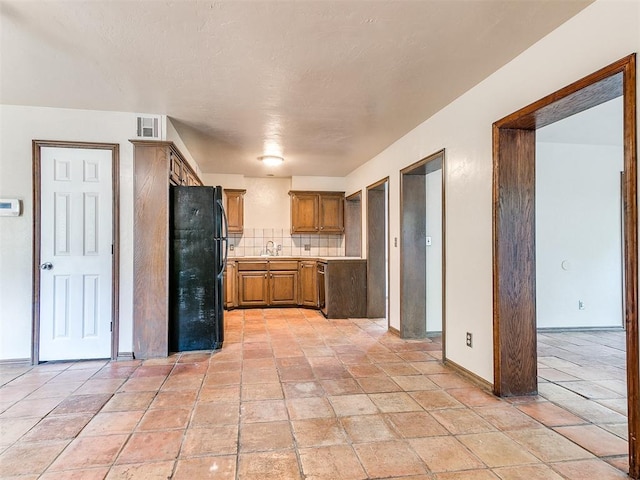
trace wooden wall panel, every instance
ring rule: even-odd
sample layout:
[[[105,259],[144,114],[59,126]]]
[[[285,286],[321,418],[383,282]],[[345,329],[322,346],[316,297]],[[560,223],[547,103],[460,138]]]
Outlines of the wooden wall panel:
[[[497,372],[494,387],[496,394],[503,396],[536,394],[537,390],[537,358],[535,294],[535,130],[495,129],[494,134],[498,155],[494,164],[494,262],[494,367]]]
[[[168,149],[136,145],[134,166],[135,176],[134,236],[134,312],[133,347],[136,358],[166,357],[168,353],[168,299],[169,211],[168,179],[169,171]]]
[[[386,318],[386,269],[385,260],[386,254],[385,249],[386,223],[386,191],[382,189],[369,189],[367,196],[367,314],[368,318]]]
[[[356,196],[351,196],[346,199],[345,208],[345,256],[361,257],[362,251],[362,211],[361,194],[359,191]]]
[[[426,249],[425,245],[426,229],[426,193],[425,184],[426,178],[424,174],[413,175],[409,174],[402,174],[402,195],[401,268],[401,308],[400,331],[402,338],[424,338],[426,334]]]

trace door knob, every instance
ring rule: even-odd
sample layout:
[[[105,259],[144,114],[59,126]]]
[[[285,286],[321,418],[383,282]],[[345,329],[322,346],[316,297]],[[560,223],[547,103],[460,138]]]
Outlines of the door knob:
[[[48,262],[41,264],[40,267],[41,270],[51,270],[53,267],[52,263]]]

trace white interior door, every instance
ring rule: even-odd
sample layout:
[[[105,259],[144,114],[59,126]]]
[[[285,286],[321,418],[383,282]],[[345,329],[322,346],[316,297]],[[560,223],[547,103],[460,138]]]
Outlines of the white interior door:
[[[41,201],[40,330],[39,361],[105,358],[111,357],[112,279],[112,159],[110,150],[42,147],[41,152]]]

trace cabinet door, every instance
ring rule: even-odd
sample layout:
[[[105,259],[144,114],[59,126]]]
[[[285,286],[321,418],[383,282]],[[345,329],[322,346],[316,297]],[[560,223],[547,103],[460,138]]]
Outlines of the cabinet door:
[[[170,152],[169,157],[170,155],[170,164],[169,179],[171,184],[176,185],[182,185],[181,179],[183,166],[182,161],[174,152]]]
[[[224,273],[224,277],[225,301],[225,306],[228,310],[237,306],[237,302],[236,281],[237,283],[235,263],[228,263]]]
[[[298,271],[279,271],[270,273],[269,284],[270,282],[270,288],[269,305],[297,305],[298,295],[297,297],[298,287]]]
[[[243,197],[246,190],[225,190],[226,200],[226,208],[225,208],[228,221],[228,233],[243,233]]]
[[[317,263],[314,261],[301,261],[299,268],[299,281],[300,285],[299,296],[299,305],[300,305],[318,308],[317,275]]]
[[[319,229],[320,233],[344,233],[344,197],[339,194],[320,194],[319,223]]]
[[[198,184],[195,174],[189,169],[186,169],[184,183],[188,186],[197,186]]]
[[[268,273],[264,271],[251,272],[253,271],[242,271],[237,274],[238,282],[238,306],[264,306],[268,304]]]
[[[291,193],[291,233],[317,233],[318,229],[319,198],[317,194],[297,193]]]

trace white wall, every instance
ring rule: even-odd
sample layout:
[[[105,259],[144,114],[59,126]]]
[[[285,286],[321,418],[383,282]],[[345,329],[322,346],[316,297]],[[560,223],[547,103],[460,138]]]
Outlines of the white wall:
[[[252,177],[240,175],[220,174],[204,174],[202,178],[205,185],[220,185],[224,188],[237,189],[245,189],[244,204],[244,228],[263,228],[290,229],[290,198],[288,192],[292,190],[325,191],[344,191],[346,180],[342,177],[298,176],[290,177]]]
[[[290,197],[288,193],[291,188],[291,178],[273,178],[273,179],[253,177],[246,177],[246,192],[244,198],[244,212],[245,226],[248,228],[267,228],[290,229]]]
[[[431,245],[426,247],[426,326],[427,332],[437,332],[442,331],[442,168],[425,175],[426,205],[426,236],[431,238]]]
[[[0,197],[18,198],[24,202],[24,214],[18,218],[0,217],[0,360],[11,359],[29,359],[31,354],[32,258],[32,228],[33,214],[32,191],[32,140],[82,141],[116,143],[120,145],[120,256],[120,339],[119,350],[124,353],[132,351],[133,192],[133,145],[127,140],[135,135],[135,113],[106,112],[0,105]]]
[[[333,177],[311,176],[293,176],[291,180],[291,190],[326,191],[345,191],[346,181],[344,177]]]
[[[166,120],[166,132],[165,139],[174,143],[180,152],[185,158],[189,164],[200,178],[202,178],[202,172],[198,164],[185,144],[175,128],[170,118],[163,116]]]
[[[446,348],[447,358],[488,381],[493,382],[492,305],[492,123],[517,110],[633,52],[640,50],[640,2],[599,0],[574,17],[372,159],[347,177],[347,192],[357,191],[388,175],[390,179],[390,237],[399,237],[399,170],[443,148],[447,151],[445,170],[446,193],[446,248],[447,296],[445,308],[447,313]],[[399,329],[399,256],[397,248],[391,247],[390,324]],[[474,334],[474,348],[465,347],[465,331]],[[366,228],[363,228],[363,245],[366,245]]]
[[[623,169],[623,147],[550,143],[536,143],[536,302],[538,327],[585,327],[622,326],[622,273],[620,173]],[[584,302],[584,310],[579,309],[579,301]]]

